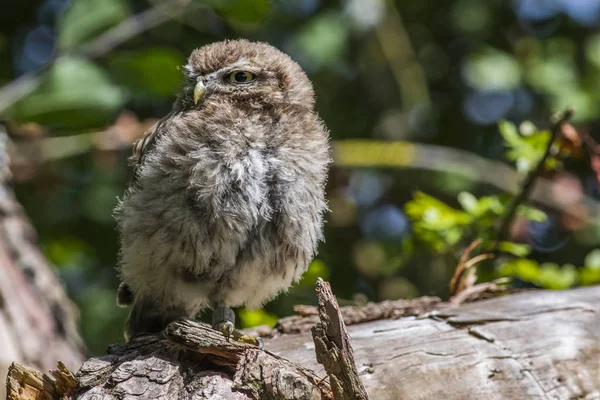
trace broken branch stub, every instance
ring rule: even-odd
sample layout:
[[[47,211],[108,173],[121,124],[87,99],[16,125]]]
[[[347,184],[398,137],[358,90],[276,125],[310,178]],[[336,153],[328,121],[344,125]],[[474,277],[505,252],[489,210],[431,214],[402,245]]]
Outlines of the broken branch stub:
[[[329,377],[331,389],[336,400],[368,400],[368,395],[359,376],[355,365],[353,351],[340,309],[328,283],[318,277],[316,289],[318,300],[318,308],[320,321],[311,329],[314,342],[317,361],[323,365]]]

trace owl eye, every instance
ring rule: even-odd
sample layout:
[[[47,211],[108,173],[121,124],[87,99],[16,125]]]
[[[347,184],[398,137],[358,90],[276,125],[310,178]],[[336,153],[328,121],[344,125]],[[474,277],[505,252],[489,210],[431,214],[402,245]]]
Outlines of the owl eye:
[[[230,82],[237,83],[247,83],[251,81],[255,80],[255,75],[251,73],[246,71],[235,71],[230,74],[229,77]]]

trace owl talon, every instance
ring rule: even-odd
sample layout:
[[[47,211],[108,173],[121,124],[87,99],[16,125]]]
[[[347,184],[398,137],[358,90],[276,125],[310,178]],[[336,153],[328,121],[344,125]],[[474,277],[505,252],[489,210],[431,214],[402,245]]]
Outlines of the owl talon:
[[[226,306],[221,303],[214,308],[212,316],[212,325],[213,329],[220,331],[228,340],[231,337],[235,329],[235,314],[232,309]]]
[[[213,325],[213,329],[214,329],[220,332],[228,339],[231,337],[234,331],[234,326],[233,322],[229,321],[223,321]]]
[[[256,336],[246,335],[241,332],[237,330],[233,330],[233,337],[237,342],[249,344],[255,346],[259,348],[259,350],[263,350],[264,344],[263,339],[258,336]]]
[[[213,323],[212,327],[223,334],[228,340],[231,338],[237,342],[249,344],[257,347],[262,350],[264,344],[261,338],[257,336],[246,335],[235,329],[235,314],[230,308],[222,305],[219,305],[214,309],[212,319],[213,319]]]

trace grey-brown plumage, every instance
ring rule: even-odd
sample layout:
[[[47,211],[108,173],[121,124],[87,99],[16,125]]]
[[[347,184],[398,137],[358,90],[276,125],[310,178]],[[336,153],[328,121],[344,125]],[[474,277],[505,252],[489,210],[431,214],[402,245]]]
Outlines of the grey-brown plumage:
[[[310,82],[300,67],[286,55],[267,44],[238,40],[215,43],[195,50],[184,67],[186,83],[171,112],[161,120],[134,145],[134,179],[115,212],[121,239],[119,303],[133,305],[126,329],[126,337],[130,338],[140,333],[160,331],[168,322],[181,316],[194,317],[202,308],[218,306],[257,308],[298,280],[315,254],[317,244],[322,238],[323,215],[326,209],[324,189],[330,156],[327,129],[314,111],[314,93]]]

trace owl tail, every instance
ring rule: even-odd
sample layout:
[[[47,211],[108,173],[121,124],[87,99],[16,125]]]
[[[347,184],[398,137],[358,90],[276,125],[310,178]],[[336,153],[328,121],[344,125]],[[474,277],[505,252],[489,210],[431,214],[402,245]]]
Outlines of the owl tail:
[[[118,305],[122,307],[132,305],[132,308],[126,321],[124,335],[127,342],[141,334],[152,334],[160,332],[170,323],[182,317],[186,316],[183,311],[175,308],[165,310],[154,301],[147,298],[135,298],[133,294],[127,285],[122,283],[119,287],[117,298]]]

